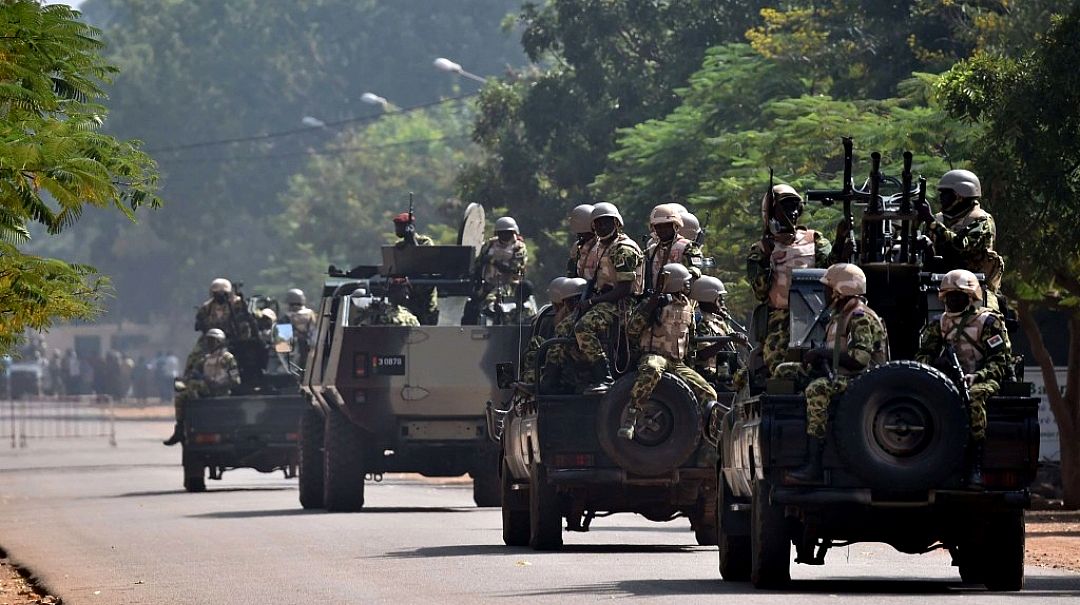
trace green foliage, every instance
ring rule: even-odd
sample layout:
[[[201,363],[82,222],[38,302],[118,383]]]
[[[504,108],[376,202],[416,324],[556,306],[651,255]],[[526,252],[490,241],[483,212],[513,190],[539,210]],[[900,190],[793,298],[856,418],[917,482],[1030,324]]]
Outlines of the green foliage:
[[[123,142],[98,131],[106,112],[99,102],[104,96],[102,87],[116,70],[99,55],[102,46],[97,30],[79,21],[76,14],[64,5],[43,6],[32,0],[5,0],[0,3],[0,267],[0,350],[9,349],[25,328],[45,329],[53,320],[92,316],[106,284],[90,267],[27,254],[21,249],[31,240],[31,226],[40,225],[48,235],[56,235],[75,224],[86,207],[114,208],[131,220],[139,206],[160,204],[155,192],[156,167],[134,142]]]

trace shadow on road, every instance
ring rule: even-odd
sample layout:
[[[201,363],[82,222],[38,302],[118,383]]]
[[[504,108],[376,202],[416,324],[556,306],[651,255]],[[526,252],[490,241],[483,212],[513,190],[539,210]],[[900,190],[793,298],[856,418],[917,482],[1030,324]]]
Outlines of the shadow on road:
[[[327,515],[334,514],[361,515],[372,513],[464,513],[476,510],[469,508],[421,507],[370,507],[354,513],[329,513],[325,510],[296,508],[235,511],[222,511],[189,515],[188,518],[210,518],[217,519],[240,518],[278,517],[309,515]]]
[[[527,552],[532,556],[557,556],[561,553],[614,554],[630,554],[634,553],[655,554],[689,553],[701,551],[700,547],[673,545],[602,544],[564,545],[560,551],[543,552],[521,547],[511,547],[495,544],[476,544],[472,545],[451,545],[427,547],[391,552],[374,558],[431,558],[477,556],[504,555]]]
[[[296,486],[268,487],[233,487],[213,489],[209,489],[203,494],[208,494],[238,492],[263,492],[286,491],[296,491]],[[151,491],[129,492],[104,497],[108,498],[136,498],[188,494],[185,490],[181,488],[180,489]],[[191,498],[197,498],[201,496],[200,494],[192,494]]]

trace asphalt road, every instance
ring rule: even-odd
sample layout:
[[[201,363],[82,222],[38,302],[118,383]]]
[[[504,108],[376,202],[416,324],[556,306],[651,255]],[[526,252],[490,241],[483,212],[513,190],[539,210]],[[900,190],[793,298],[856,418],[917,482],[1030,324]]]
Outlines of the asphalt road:
[[[207,494],[187,494],[181,488],[180,450],[159,445],[170,425],[160,422],[118,422],[118,446],[112,449],[104,438],[44,439],[15,450],[0,440],[0,546],[67,604],[449,603],[511,601],[574,603],[627,598],[645,602],[713,603],[735,597],[740,605],[766,603],[811,605],[838,601],[916,604],[949,600],[967,603],[1026,603],[1035,595],[1041,603],[1080,601],[1080,576],[1030,567],[1026,591],[1017,594],[993,593],[962,585],[946,554],[907,556],[875,544],[834,550],[824,567],[793,566],[794,583],[788,593],[760,592],[745,584],[725,583],[718,578],[716,549],[696,546],[685,519],[658,525],[628,514],[595,520],[591,533],[567,535],[563,552],[541,553],[501,545],[499,510],[473,508],[468,484],[441,485],[403,477],[389,477],[379,485],[369,485],[366,512],[351,514],[310,513],[299,508],[295,481],[249,471],[228,472],[221,482],[209,482]]]

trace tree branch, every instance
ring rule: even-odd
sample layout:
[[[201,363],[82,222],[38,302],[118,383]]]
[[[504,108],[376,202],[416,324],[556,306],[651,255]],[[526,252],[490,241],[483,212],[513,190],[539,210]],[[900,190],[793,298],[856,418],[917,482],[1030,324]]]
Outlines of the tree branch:
[[[1018,304],[1018,317],[1023,328],[1036,362],[1040,369],[1044,382],[1046,394],[1052,411],[1062,433],[1067,430],[1073,430],[1073,417],[1069,410],[1057,379],[1053,361],[1046,346],[1040,330],[1032,314],[1030,304],[1021,300]]]

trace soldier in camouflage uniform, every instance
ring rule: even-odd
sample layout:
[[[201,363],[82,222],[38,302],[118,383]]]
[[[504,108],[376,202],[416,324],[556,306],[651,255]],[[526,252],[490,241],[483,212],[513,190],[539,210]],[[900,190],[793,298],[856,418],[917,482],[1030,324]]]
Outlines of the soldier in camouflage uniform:
[[[641,412],[665,371],[675,374],[687,384],[703,407],[716,400],[716,392],[703,377],[688,366],[684,360],[689,356],[694,327],[694,305],[688,296],[692,275],[684,265],[670,262],[662,268],[661,291],[653,294],[634,310],[628,326],[628,334],[639,341],[642,354],[638,362],[637,373],[631,392],[624,422],[618,431],[621,437],[633,439]]]
[[[517,223],[512,217],[502,217],[495,222],[495,236],[491,238],[482,246],[474,262],[473,276],[480,285],[466,305],[465,315],[462,320],[462,325],[473,325],[478,323],[480,310],[500,302],[515,302],[514,316],[508,319],[507,323],[520,323],[533,315],[533,311],[526,303],[528,297],[523,282],[528,256],[527,245],[520,235]]]
[[[692,241],[681,236],[678,232],[684,225],[682,215],[676,204],[659,204],[650,213],[650,227],[655,238],[645,251],[646,270],[644,287],[647,292],[653,290],[657,282],[657,278],[664,266],[669,263],[681,263],[690,271],[693,280],[701,276],[702,256],[699,247]]]
[[[987,304],[992,309],[998,309],[997,297],[1004,269],[1004,261],[993,248],[996,236],[996,228],[993,217],[981,207],[979,200],[981,196],[981,185],[977,176],[968,170],[952,170],[943,175],[937,187],[942,211],[934,216],[927,205],[920,208],[920,219],[929,224],[929,231],[937,255],[941,256],[946,270],[961,269],[984,274],[986,287],[988,291]]]
[[[589,252],[584,264],[582,277],[592,282],[594,292],[590,299],[582,303],[580,319],[575,323],[574,332],[579,350],[589,367],[590,381],[584,392],[588,394],[605,392],[613,382],[610,364],[601,341],[602,335],[614,335],[618,326],[629,315],[634,298],[643,292],[643,256],[639,245],[622,232],[623,220],[618,210],[612,203],[600,202],[594,206],[592,214],[593,229],[597,236],[597,243]]]
[[[935,365],[950,344],[960,363],[970,400],[970,433],[968,483],[973,486],[982,486],[981,470],[987,423],[986,401],[1000,390],[1000,383],[1007,375],[1011,358],[1011,345],[1002,315],[995,310],[979,306],[983,296],[977,277],[967,270],[953,270],[944,275],[940,287],[938,297],[945,302],[946,312],[923,328],[916,360],[927,365]]]
[[[286,293],[285,300],[288,307],[287,317],[293,329],[293,333],[297,346],[297,364],[302,368],[306,365],[308,353],[315,337],[316,315],[314,311],[306,306],[306,296],[302,290],[294,288]]]
[[[163,442],[167,447],[183,441],[183,409],[187,401],[201,397],[214,397],[228,395],[232,388],[240,384],[239,369],[235,358],[226,348],[226,335],[221,329],[213,328],[200,338],[187,360],[184,376],[184,390],[175,397],[174,402],[176,421],[173,435]]]
[[[201,305],[196,314],[195,325],[195,330],[204,333],[215,328],[223,331],[229,340],[245,340],[255,337],[248,312],[241,298],[234,293],[231,282],[223,278],[215,278],[210,285],[210,298]]]
[[[591,214],[594,206],[588,204],[582,204],[575,207],[569,215],[569,229],[575,236],[575,241],[571,246],[567,264],[566,277],[573,278],[581,276],[585,259],[589,251],[596,242],[596,237],[592,230]]]
[[[768,316],[766,334],[762,346],[764,362],[769,375],[773,375],[786,356],[790,337],[788,299],[793,269],[828,266],[832,249],[831,243],[820,233],[797,224],[804,208],[802,197],[788,184],[775,185],[762,199],[761,214],[764,224],[764,233],[761,239],[753,245],[747,259],[748,280],[758,300],[768,305]]]
[[[587,284],[586,279],[558,277],[549,286],[548,294],[554,308],[550,322],[550,333],[539,333],[535,330],[524,357],[529,377],[533,378],[532,369],[535,365],[535,356],[541,344],[548,338],[573,338],[573,330],[576,318],[579,299]],[[587,382],[588,378],[584,373],[585,366],[575,346],[568,346],[564,344],[555,344],[548,348],[540,374],[540,390],[544,393],[572,393],[578,385]]]
[[[747,337],[732,327],[729,314],[723,302],[726,289],[721,279],[710,276],[703,276],[693,281],[689,297],[697,303],[699,309],[695,315],[695,333],[697,337],[732,337],[744,343]],[[722,369],[717,362],[717,354],[723,352],[736,352],[734,343],[703,343],[694,346],[693,355],[693,368],[716,388],[722,388],[729,391],[737,390],[733,384],[733,376],[726,365]]]
[[[412,289],[408,309],[424,325],[437,325],[439,316],[437,287],[433,286],[417,286]],[[436,243],[431,237],[416,233],[415,228],[415,220],[412,214],[407,211],[394,216],[395,235],[401,240],[394,244],[395,248],[401,249],[408,246],[432,246]]]
[[[699,219],[693,214],[689,212],[682,212],[681,217],[684,225],[679,229],[679,235],[697,244],[700,249],[703,245],[702,231]]]
[[[408,280],[403,277],[391,278],[388,284],[386,301],[373,301],[369,306],[362,310],[354,325],[373,326],[400,326],[417,327],[421,325],[418,319],[408,308],[410,292],[410,286]]]
[[[825,347],[806,352],[802,363],[786,362],[778,366],[775,376],[797,380],[813,377],[803,392],[806,398],[807,464],[790,474],[790,478],[796,482],[817,483],[823,479],[821,459],[824,450],[829,406],[833,398],[845,392],[849,379],[889,360],[888,337],[883,320],[866,304],[866,275],[857,265],[845,263],[838,263],[830,266],[820,281],[825,285],[825,295],[831,314],[826,329]]]

